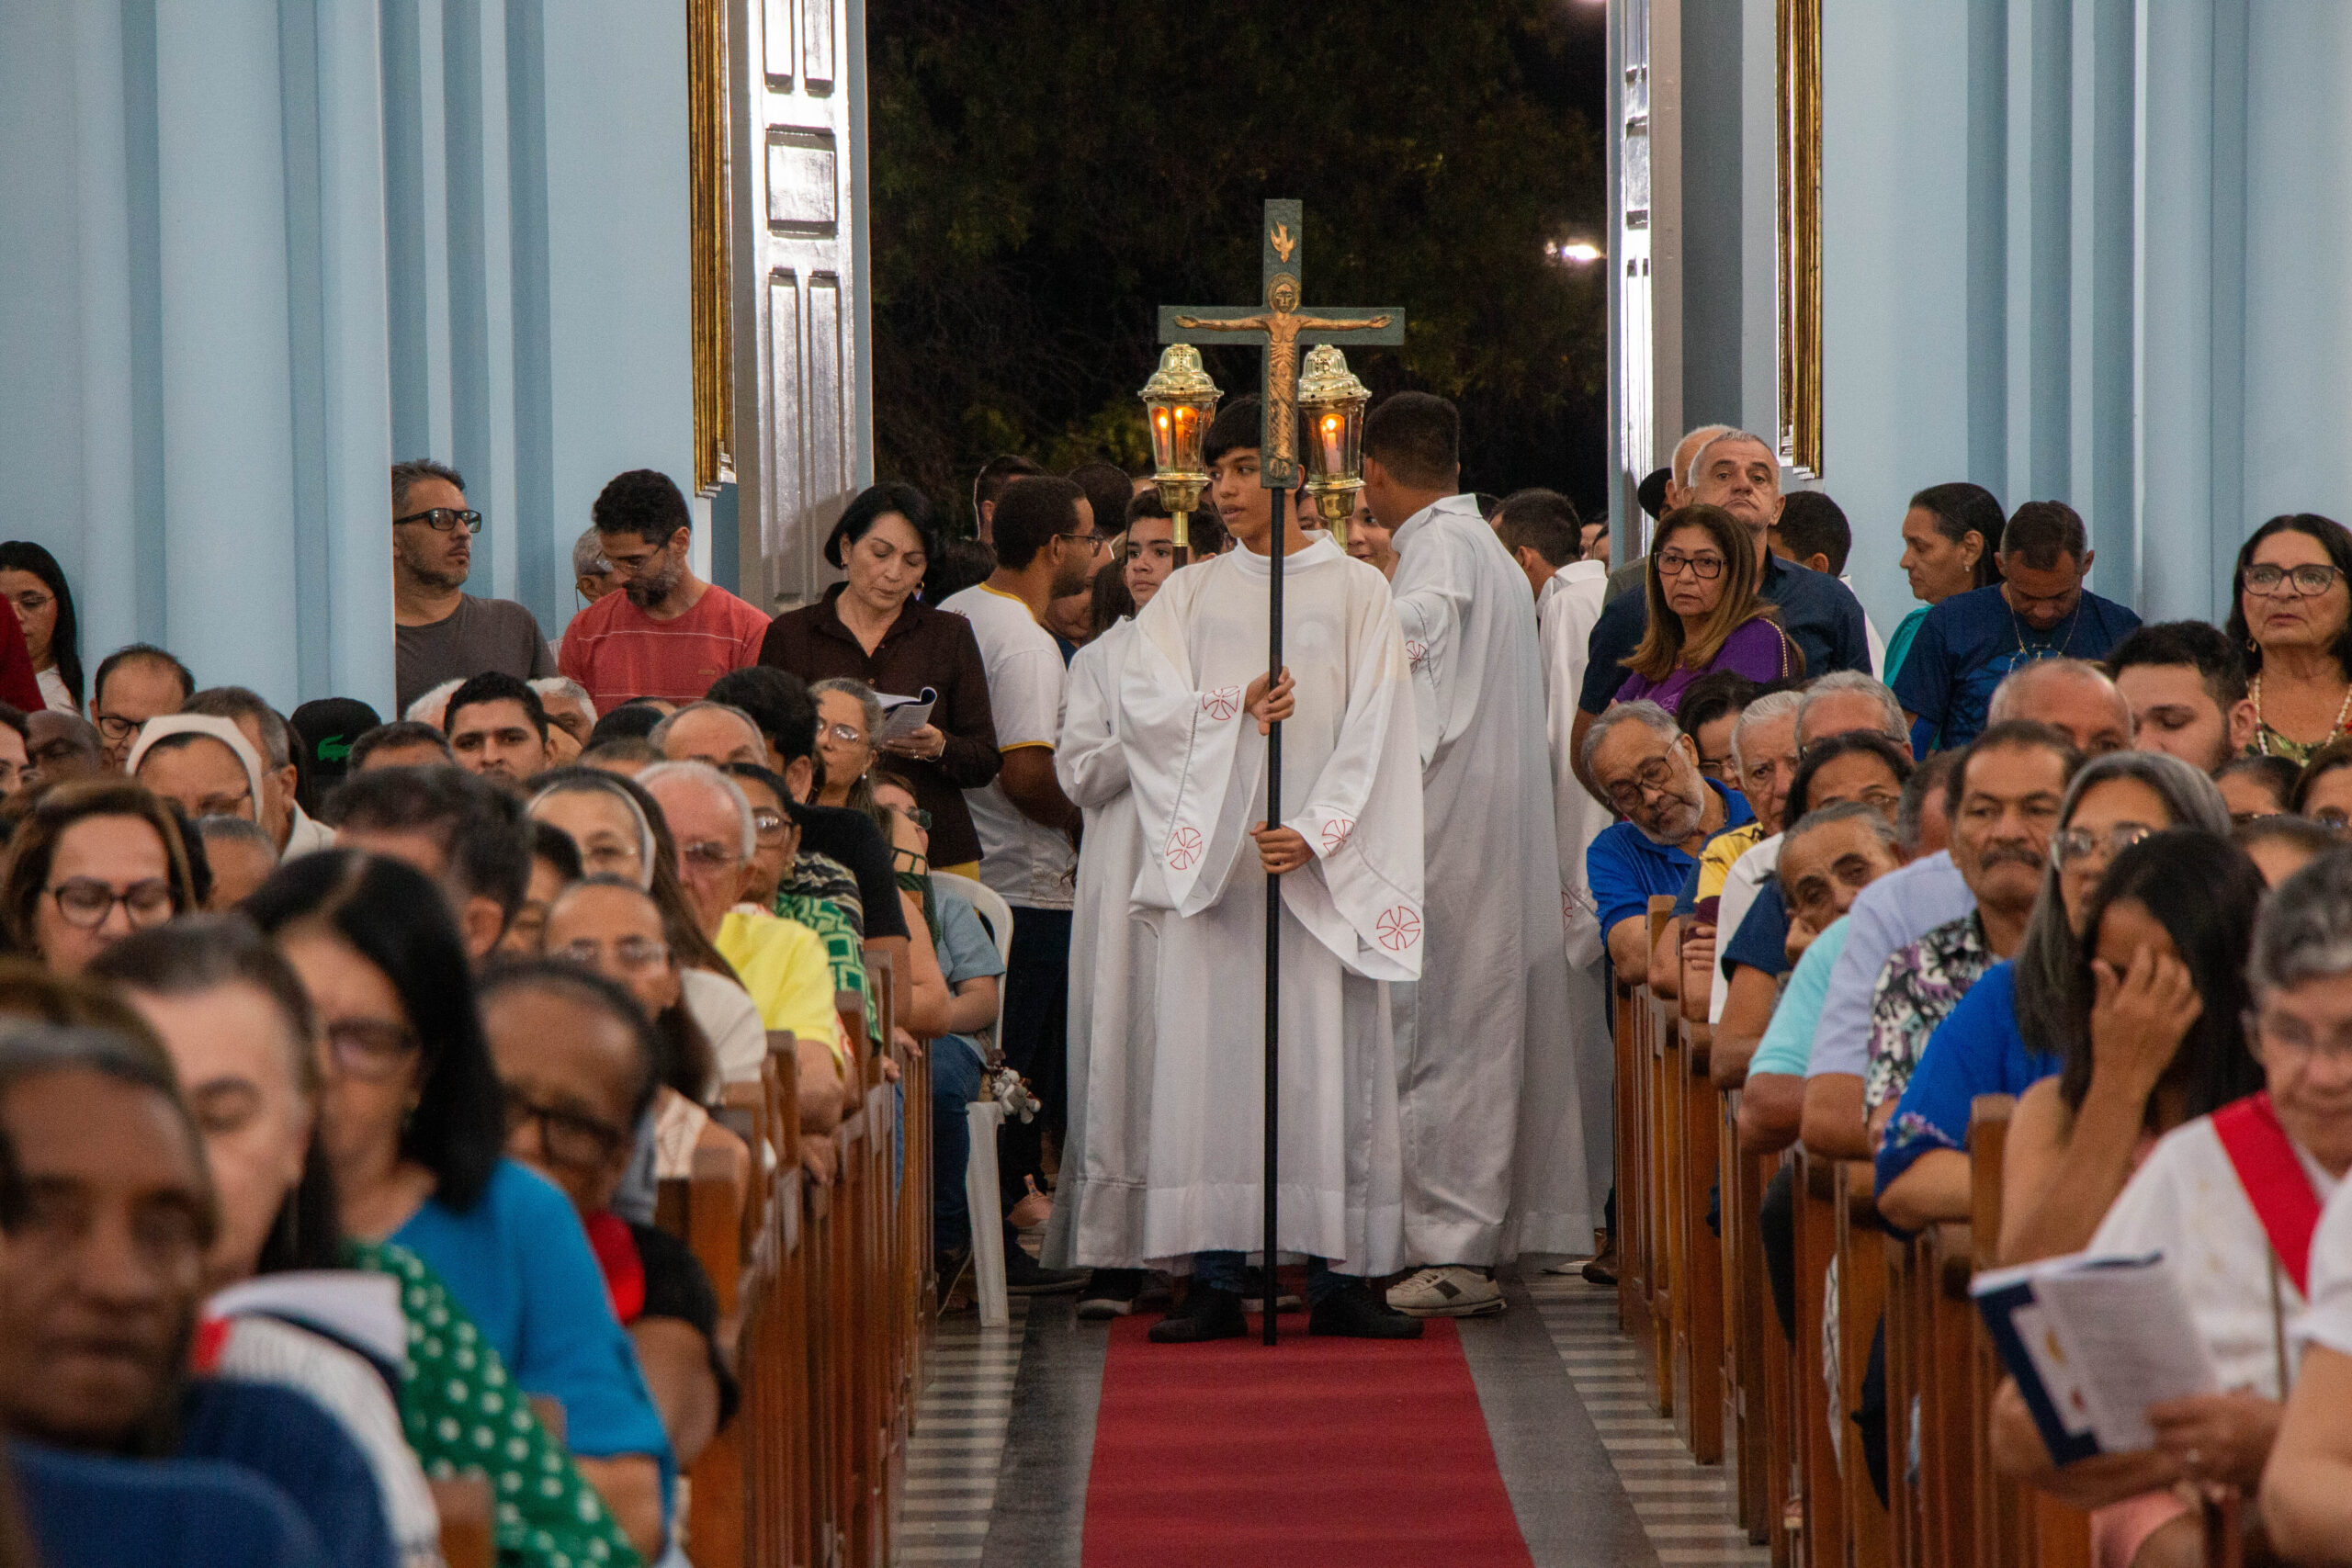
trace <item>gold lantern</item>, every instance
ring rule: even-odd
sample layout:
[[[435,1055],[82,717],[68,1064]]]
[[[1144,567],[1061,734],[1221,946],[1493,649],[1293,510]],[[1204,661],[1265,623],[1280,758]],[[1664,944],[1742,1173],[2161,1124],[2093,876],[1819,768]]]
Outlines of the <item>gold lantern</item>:
[[[1205,434],[1222,394],[1204,368],[1196,347],[1178,342],[1164,351],[1155,373],[1138,393],[1146,406],[1159,493],[1172,520],[1173,543],[1181,562],[1189,553],[1188,522],[1210,479],[1202,457]]]
[[[1340,348],[1330,344],[1317,344],[1306,351],[1297,383],[1296,400],[1306,423],[1306,486],[1323,523],[1343,549],[1347,544],[1347,525],[1363,485],[1361,452],[1363,416],[1370,400],[1369,389],[1350,370]]]

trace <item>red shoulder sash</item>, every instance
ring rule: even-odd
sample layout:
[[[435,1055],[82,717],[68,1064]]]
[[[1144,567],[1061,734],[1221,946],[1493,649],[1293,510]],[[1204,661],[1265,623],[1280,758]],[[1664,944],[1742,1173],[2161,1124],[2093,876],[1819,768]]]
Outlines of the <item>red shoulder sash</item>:
[[[606,1283],[616,1315],[624,1325],[633,1323],[643,1311],[646,1295],[646,1282],[642,1260],[627,1221],[606,1210],[586,1217],[583,1226]]]
[[[2322,1203],[2266,1092],[2258,1092],[2214,1111],[2211,1121],[2273,1249],[2299,1292],[2308,1299],[2308,1268],[2312,1241],[2321,1216]]]

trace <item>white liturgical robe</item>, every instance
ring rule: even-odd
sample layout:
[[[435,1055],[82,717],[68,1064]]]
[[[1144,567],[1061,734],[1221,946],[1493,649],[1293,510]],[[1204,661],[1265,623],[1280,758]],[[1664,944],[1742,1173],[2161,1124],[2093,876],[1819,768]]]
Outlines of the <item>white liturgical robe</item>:
[[[1407,1253],[1420,1263],[1485,1265],[1501,1260],[1509,1239],[1526,1062],[1575,1096],[1577,1066],[1568,1021],[1560,877],[1534,606],[1525,576],[1466,494],[1426,506],[1396,531],[1395,597],[1410,661],[1422,769],[1430,941],[1419,985],[1399,998]],[[1591,1217],[1580,1115],[1528,1129],[1525,1156],[1553,1162],[1571,1181],[1562,1197],[1573,1209],[1546,1222],[1589,1240]]]
[[[1387,986],[1418,976],[1428,928],[1422,904],[1421,813],[1408,670],[1385,579],[1322,538],[1285,558],[1284,662],[1296,680],[1295,715],[1282,726],[1283,821],[1306,839],[1311,861],[1281,880],[1279,1250],[1326,1258],[1339,1272],[1363,1276],[1392,1272],[1400,1263],[1401,1213],[1396,1067]],[[1174,573],[1138,617],[1121,681],[1119,724],[1144,852],[1133,903],[1159,924],[1144,1215],[1146,1253],[1155,1260],[1262,1246],[1266,879],[1249,829],[1265,817],[1266,740],[1242,705],[1249,684],[1266,671],[1269,560],[1238,549]]]
[[[1141,837],[1117,724],[1119,681],[1136,623],[1120,620],[1080,650],[1070,666],[1065,717],[1053,761],[1063,793],[1084,812],[1069,969],[1067,1124],[1056,1199],[1043,1252],[1048,1267],[1136,1268],[1143,1265],[1143,1176],[1149,1122],[1158,913],[1130,912],[1132,892],[1142,860]]]
[[[1553,804],[1567,954],[1567,1014],[1575,1076],[1556,1071],[1556,1063],[1530,1058],[1522,1095],[1512,1251],[1578,1255],[1589,1250],[1591,1230],[1575,1230],[1576,1213],[1612,1185],[1614,1059],[1605,966],[1605,944],[1587,878],[1586,852],[1593,838],[1612,824],[1613,815],[1581,784],[1573,769],[1570,745],[1592,629],[1604,607],[1608,570],[1604,563],[1577,561],[1558,570],[1537,598],[1538,635],[1546,689],[1546,730],[1552,759]],[[1583,1132],[1583,1188],[1541,1146],[1541,1130],[1579,1117]]]

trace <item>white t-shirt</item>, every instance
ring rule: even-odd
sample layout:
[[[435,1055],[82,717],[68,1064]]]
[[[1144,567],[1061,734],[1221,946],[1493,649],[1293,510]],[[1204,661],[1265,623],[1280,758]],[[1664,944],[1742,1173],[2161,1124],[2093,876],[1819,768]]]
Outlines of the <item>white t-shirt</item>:
[[[757,1005],[741,985],[724,976],[701,968],[683,967],[680,972],[684,1003],[711,1044],[722,1081],[729,1083],[757,1081],[766,1053],[766,1034]]]
[[[2352,1356],[2352,1181],[2338,1184],[2327,1199],[2312,1242],[2308,1266],[2310,1306],[2293,1330],[2300,1347],[2315,1344]]]
[[[940,607],[967,618],[982,656],[995,731],[1001,752],[1040,745],[1051,750],[1060,736],[1069,675],[1057,645],[1021,600],[981,584],[950,596]],[[965,795],[982,845],[979,879],[1013,907],[1050,909],[1071,909],[1075,893],[1075,852],[1067,834],[1029,818],[1014,806],[998,780]]]

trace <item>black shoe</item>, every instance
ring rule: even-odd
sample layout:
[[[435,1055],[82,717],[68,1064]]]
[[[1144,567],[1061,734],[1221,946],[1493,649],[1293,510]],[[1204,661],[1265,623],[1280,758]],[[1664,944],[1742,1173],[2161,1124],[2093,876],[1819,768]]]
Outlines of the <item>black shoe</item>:
[[[1153,1343],[1182,1344],[1245,1337],[1250,1332],[1239,1296],[1233,1292],[1193,1283],[1182,1306],[1152,1326],[1148,1337]]]
[[[1351,1280],[1330,1296],[1314,1305],[1310,1314],[1308,1331],[1311,1335],[1380,1339],[1405,1339],[1420,1337],[1425,1328],[1421,1321],[1388,1307],[1361,1280]]]
[[[968,1246],[960,1246],[939,1252],[935,1257],[937,1301],[943,1308],[952,1297],[956,1286],[971,1267],[972,1254]]]
[[[1264,1270],[1252,1265],[1244,1270],[1244,1286],[1241,1293],[1248,1311],[1262,1312],[1266,1285]],[[1277,1280],[1276,1290],[1276,1313],[1299,1311],[1304,1303],[1302,1298],[1295,1292],[1283,1286]]]
[[[1142,1269],[1095,1269],[1091,1282],[1080,1294],[1075,1314],[1080,1320],[1097,1321],[1131,1314],[1143,1288],[1145,1277]]]
[[[1005,1260],[1006,1291],[1009,1295],[1032,1296],[1073,1292],[1084,1286],[1091,1272],[1087,1269],[1051,1269],[1044,1268],[1023,1248],[1014,1247],[1007,1249]]]

